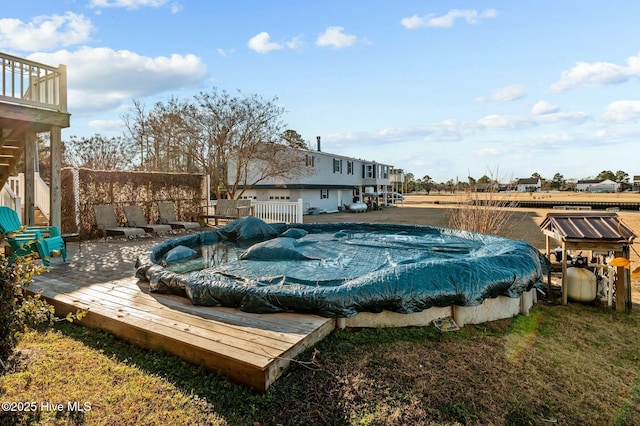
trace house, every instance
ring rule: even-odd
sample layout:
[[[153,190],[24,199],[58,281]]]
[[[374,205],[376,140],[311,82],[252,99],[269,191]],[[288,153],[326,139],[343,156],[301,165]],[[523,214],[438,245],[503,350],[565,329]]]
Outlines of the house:
[[[7,190],[3,195],[0,203],[18,211],[25,206],[21,219],[24,225],[36,225],[36,210],[43,214],[46,222],[51,225],[60,226],[62,222],[61,172],[63,155],[61,135],[62,129],[70,127],[70,114],[67,110],[67,68],[62,64],[56,67],[5,54],[0,52],[0,60],[3,65],[0,74],[0,121],[2,129],[0,133],[0,190],[8,183],[15,174],[18,164],[24,164],[24,199],[19,199]],[[42,188],[36,178],[36,158],[38,134],[48,134],[51,173],[49,186],[45,191],[39,192]]]
[[[576,187],[577,191],[584,192],[617,192],[619,185],[615,182],[608,179],[604,180],[596,179],[586,179],[584,180],[578,180]]]
[[[636,175],[633,176],[632,187],[632,191],[640,191],[640,176]]]
[[[516,184],[516,188],[518,192],[536,192],[540,191],[541,185],[541,180],[538,178],[526,178],[522,179],[518,179]]]
[[[278,178],[265,180],[245,190],[241,198],[259,201],[295,200],[302,199],[304,212],[321,211],[336,211],[357,201],[366,202],[372,200],[378,201],[378,196],[391,192],[391,165],[343,156],[320,151],[318,142],[318,150],[312,150],[297,148],[290,148],[297,151],[294,157],[303,158],[309,174],[293,179]]]

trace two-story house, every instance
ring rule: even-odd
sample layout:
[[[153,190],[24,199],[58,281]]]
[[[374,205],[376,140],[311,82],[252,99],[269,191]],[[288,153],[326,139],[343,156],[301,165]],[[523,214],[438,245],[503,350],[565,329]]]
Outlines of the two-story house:
[[[518,180],[516,185],[518,192],[536,192],[540,191],[541,187],[541,180],[538,178],[523,178]]]
[[[578,180],[577,185],[577,191],[584,192],[617,192],[619,185],[615,182],[608,179],[604,180],[594,179],[585,179],[583,180]]]
[[[302,198],[305,212],[316,210],[328,212],[336,211],[357,201],[366,201],[370,198],[377,200],[378,196],[392,191],[390,180],[391,165],[343,156],[320,151],[320,144],[318,139],[318,150],[312,150],[290,148],[296,151],[292,158],[302,159],[309,173],[298,178],[292,179],[275,178],[266,180],[245,190],[241,198],[250,199],[258,201],[295,200]]]

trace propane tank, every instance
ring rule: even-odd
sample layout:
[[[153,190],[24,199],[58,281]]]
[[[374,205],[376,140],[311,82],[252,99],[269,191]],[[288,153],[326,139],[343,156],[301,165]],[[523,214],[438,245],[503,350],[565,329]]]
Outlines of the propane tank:
[[[567,295],[569,299],[578,302],[591,302],[596,299],[597,285],[597,279],[595,274],[591,271],[583,267],[571,267],[567,269],[566,275]]]

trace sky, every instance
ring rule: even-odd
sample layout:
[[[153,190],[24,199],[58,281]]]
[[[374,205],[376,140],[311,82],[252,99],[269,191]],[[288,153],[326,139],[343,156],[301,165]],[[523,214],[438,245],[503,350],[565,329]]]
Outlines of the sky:
[[[273,99],[286,110],[283,121],[314,147],[320,135],[323,151],[388,164],[420,178],[428,176],[436,182],[489,176],[504,182],[537,174],[549,180],[558,172],[566,179],[591,178],[608,169],[640,176],[640,8],[639,1],[553,0],[386,0],[331,0],[315,1],[271,0],[25,0],[5,6],[0,14],[0,51],[51,65],[66,64],[68,72],[68,109],[71,114],[71,128],[63,130],[63,138],[124,135],[123,116],[130,113],[134,99],[149,107],[173,97],[189,100],[199,93],[216,89]]]

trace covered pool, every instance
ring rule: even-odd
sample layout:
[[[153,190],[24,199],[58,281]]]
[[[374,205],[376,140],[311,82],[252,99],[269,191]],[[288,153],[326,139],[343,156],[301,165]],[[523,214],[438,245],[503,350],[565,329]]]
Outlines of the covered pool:
[[[142,254],[137,261],[137,278],[149,280],[152,291],[184,295],[197,305],[236,307],[247,312],[264,313],[291,311],[312,313],[328,317],[349,318],[363,312],[376,313],[387,311],[403,314],[417,313],[434,307],[442,308],[452,306],[472,307],[481,305],[485,300],[499,297],[518,298],[541,284],[549,263],[534,246],[522,241],[451,229],[415,225],[342,223],[330,224],[268,224],[254,217],[244,217],[216,230],[187,235],[165,241]]]

